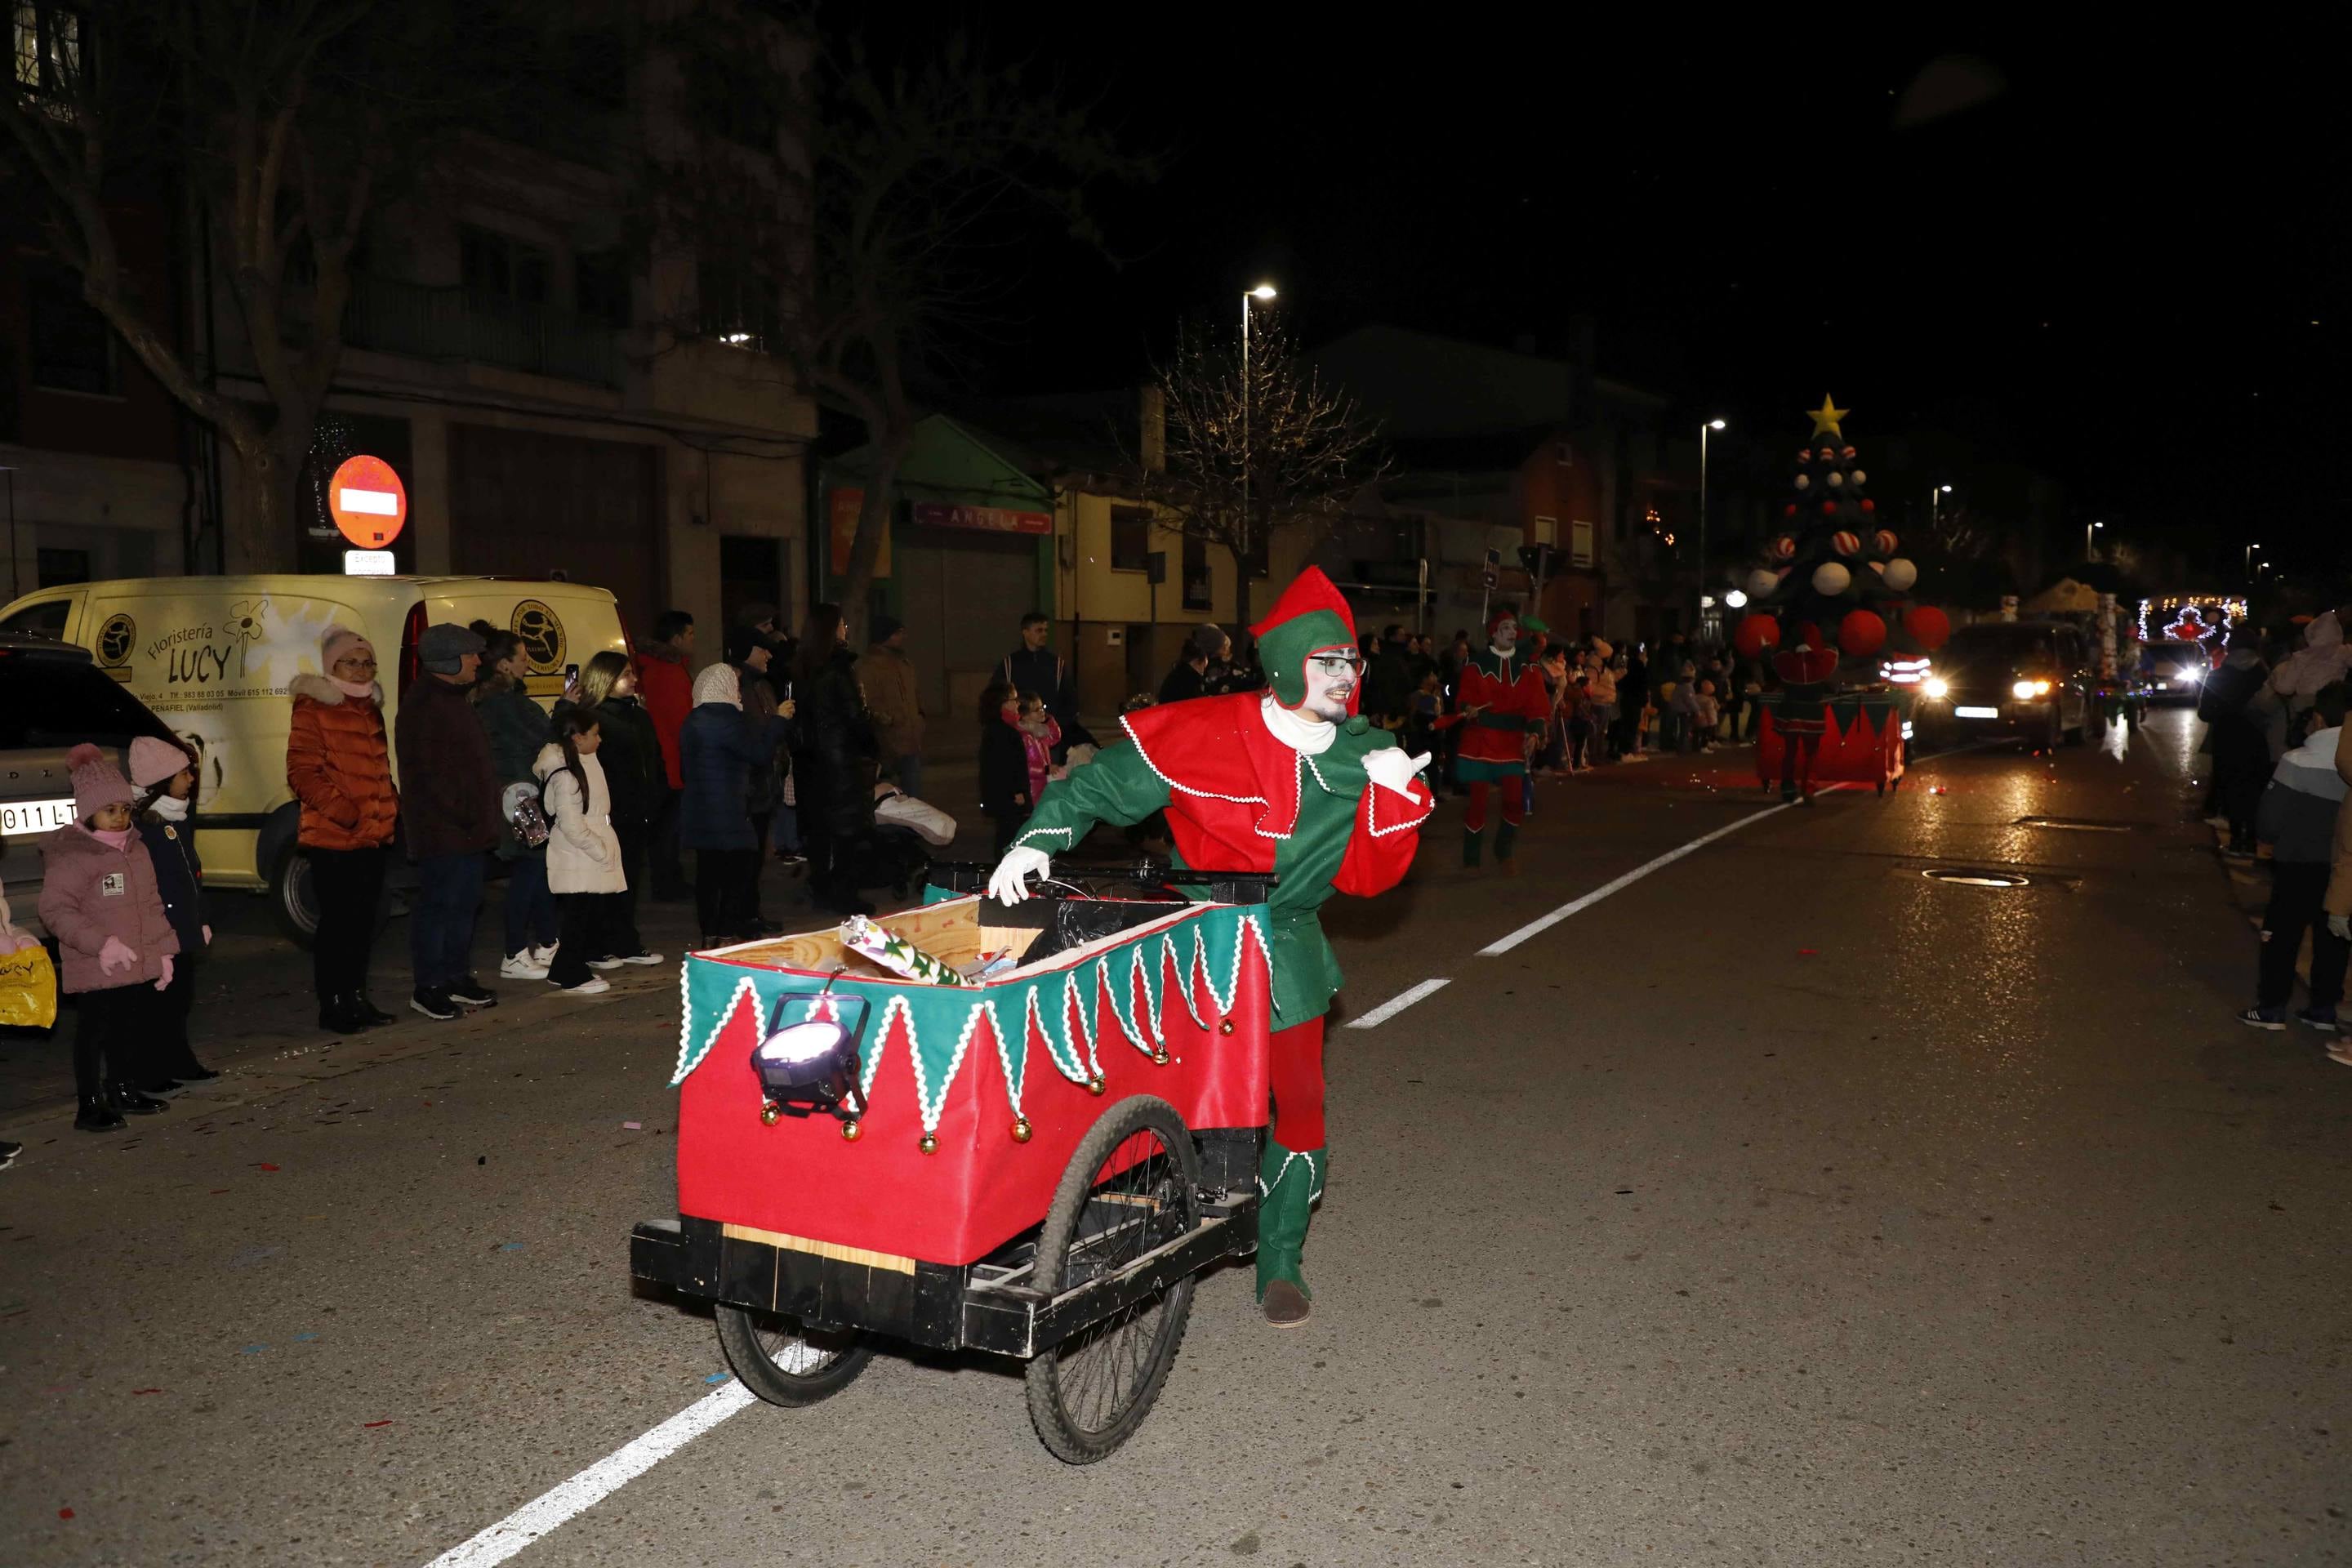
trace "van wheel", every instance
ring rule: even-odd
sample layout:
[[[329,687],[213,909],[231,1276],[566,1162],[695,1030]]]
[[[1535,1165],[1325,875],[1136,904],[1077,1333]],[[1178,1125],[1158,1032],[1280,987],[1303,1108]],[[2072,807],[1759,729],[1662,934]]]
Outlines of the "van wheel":
[[[313,944],[318,925],[318,906],[310,865],[295,846],[289,845],[281,849],[271,869],[268,889],[272,912],[282,933],[300,947],[307,949]]]

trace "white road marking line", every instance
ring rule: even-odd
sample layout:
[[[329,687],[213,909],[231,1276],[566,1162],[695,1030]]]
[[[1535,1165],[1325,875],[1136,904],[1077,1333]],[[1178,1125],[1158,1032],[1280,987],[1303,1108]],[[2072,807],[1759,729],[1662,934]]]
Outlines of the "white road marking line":
[[[426,1568],[488,1568],[503,1562],[590,1508],[697,1437],[756,1402],[755,1396],[739,1382],[730,1382],[435,1560]]]
[[[1498,956],[1654,872],[1687,856],[1706,845],[1765,818],[1792,808],[1792,803],[1784,803],[1756,813],[1696,838],[1563,905],[1479,951],[1479,956]],[[1816,795],[1845,788],[1843,782],[1819,786]]]
[[[1357,1029],[1369,1029],[1377,1026],[1448,984],[1449,978],[1441,977],[1425,980],[1360,1016],[1349,1020],[1345,1026]]]

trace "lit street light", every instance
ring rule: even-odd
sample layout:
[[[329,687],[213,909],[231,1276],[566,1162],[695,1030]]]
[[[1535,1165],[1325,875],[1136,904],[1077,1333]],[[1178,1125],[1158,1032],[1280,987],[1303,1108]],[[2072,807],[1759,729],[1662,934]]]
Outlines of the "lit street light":
[[[1706,596],[1704,592],[1707,568],[1706,538],[1707,468],[1708,437],[1710,432],[1725,430],[1727,421],[1718,417],[1703,423],[1701,426],[1701,471],[1698,501],[1698,528],[1697,549],[1698,575],[1701,587],[1701,611],[1706,607]]]
[[[1938,516],[1938,509],[1940,495],[1949,493],[1953,487],[1948,483],[1936,487],[1931,487],[1931,529],[1935,524]]]
[[[1243,294],[1241,349],[1243,374],[1242,394],[1242,466],[1240,538],[1246,544],[1251,542],[1248,514],[1250,468],[1249,436],[1251,388],[1250,367],[1251,300],[1270,301],[1278,296],[1272,283],[1263,282]],[[1237,570],[1246,572],[1247,568],[1237,560]]]
[[[2104,530],[2104,521],[2095,521],[2085,526],[2085,541],[2086,561],[2095,561],[2096,557],[2094,541],[2094,530]]]
[[[2252,554],[2261,548],[2258,542],[2247,544],[2245,552],[2246,565],[2246,574],[2250,583],[2254,578],[2254,568],[2252,560]]]

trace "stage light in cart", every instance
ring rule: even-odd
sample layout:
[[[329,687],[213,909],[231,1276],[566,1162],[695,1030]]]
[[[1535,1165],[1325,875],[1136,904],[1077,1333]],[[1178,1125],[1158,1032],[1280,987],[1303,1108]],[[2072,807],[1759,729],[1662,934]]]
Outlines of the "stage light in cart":
[[[1931,661],[1926,658],[1883,660],[1880,671],[1881,679],[1894,685],[1920,685],[1928,678]]]
[[[785,1115],[802,1120],[820,1111],[843,1121],[845,1137],[856,1138],[856,1119],[864,1115],[867,1106],[860,1083],[862,1062],[856,1047],[867,1005],[862,996],[831,994],[829,991],[816,994],[778,997],[762,1038],[751,1056],[751,1064],[762,1085],[761,1122],[772,1125]]]

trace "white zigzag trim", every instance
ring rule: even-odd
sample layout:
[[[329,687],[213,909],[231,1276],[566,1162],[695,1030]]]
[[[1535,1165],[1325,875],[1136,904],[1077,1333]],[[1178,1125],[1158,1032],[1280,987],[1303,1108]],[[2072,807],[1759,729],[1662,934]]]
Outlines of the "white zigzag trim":
[[[1228,985],[1221,994],[1218,990],[1214,974],[1210,973],[1204,945],[1200,952],[1200,965],[1213,1000],[1216,1002],[1221,1016],[1231,1013],[1237,994],[1243,954],[1248,945],[1247,935],[1255,932],[1260,957],[1267,964],[1270,988],[1270,953],[1266,938],[1255,915],[1243,915],[1241,922],[1244,930],[1237,935]]]
[[[1062,1076],[1073,1082],[1083,1084],[1086,1080],[1083,1058],[1066,1043],[1057,1050],[1054,1033],[1047,1028],[1042,1016],[1040,998],[1042,988],[1032,988],[1028,994],[1024,1021],[1024,1029],[1034,1024],[1037,1037],[1044,1041],[1049,1058]],[[1067,1030],[1066,1016],[1063,1033],[1066,1037]],[[1068,1051],[1068,1060],[1064,1059],[1064,1051]]]
[[[1261,1173],[1256,1179],[1261,1199],[1270,1198],[1273,1191],[1279,1187],[1292,1163],[1302,1157],[1297,1152],[1286,1151],[1283,1163],[1272,1184],[1267,1184]]]
[[[1337,795],[1320,773],[1319,768],[1312,757],[1300,752],[1307,768],[1314,775],[1318,784],[1328,794]]]
[[[894,994],[886,1004],[875,1028],[873,1049],[862,1064],[861,1092],[870,1100],[890,1036],[890,1023],[894,1014],[904,1015],[908,1037],[908,1048],[919,1065],[920,1058],[916,1029],[910,1008],[903,994]],[[919,1092],[923,1076],[918,1064],[915,1072]]]
[[[1202,963],[1202,940],[1198,922],[1193,927],[1195,938],[1194,950],[1190,961],[1177,952],[1171,933],[1162,934],[1163,963],[1172,967],[1181,976],[1184,1005],[1195,1026],[1205,1032],[1211,1026],[1209,1019],[1202,1015],[1198,1004],[1198,973]]]
[[[1416,827],[1434,813],[1434,794],[1425,804],[1416,795],[1407,794],[1406,798],[1423,808],[1418,815],[1383,828],[1378,823],[1377,798],[1383,787],[1375,783],[1368,783],[1365,796],[1368,829],[1375,838]]]
[[[1080,974],[1086,972],[1086,965],[1066,975],[1061,1005],[1061,1024],[1066,1048],[1087,1076],[1073,1078],[1073,1081],[1085,1084],[1101,1073],[1095,1040],[1095,1016],[1087,1008],[1080,1005],[1077,994]],[[1089,984],[1087,1000],[1091,1001],[1099,994],[1097,985]],[[1075,1036],[1072,1031],[1071,1020],[1074,1011],[1077,1020]],[[1065,1068],[1065,1076],[1071,1076]]]
[[[756,1006],[758,996],[756,985],[749,973],[740,976],[723,1007],[719,1009],[699,1051],[694,1050],[691,1038],[692,1023],[688,976],[689,964],[680,965],[681,1007],[680,1045],[678,1059],[674,1071],[672,1085],[678,1084],[715,1045],[718,1035],[725,1029],[747,993],[751,994]],[[755,1017],[755,1030],[761,1026]]]
[[[1068,827],[1044,826],[1029,829],[1016,837],[1013,842],[1015,847],[1023,846],[1030,837],[1056,834],[1075,839],[1075,830]]]
[[[968,1014],[952,1055],[938,1085],[929,1083],[919,1050],[911,1051],[923,1132],[935,1133],[943,1113],[945,1099],[968,1052],[971,1038],[983,1012],[988,1017],[992,1033],[997,1031],[993,1001],[977,1003]],[[910,1048],[913,1044],[910,1016]]]
[[[1300,764],[1307,763],[1305,753],[1294,751],[1294,773],[1293,777],[1294,794],[1293,831],[1288,833],[1273,833],[1254,823],[1253,829],[1258,836],[1279,841],[1286,840],[1295,836],[1297,820],[1303,810],[1303,782],[1298,776]],[[1271,815],[1271,803],[1268,803],[1268,814]]]
[[[1131,962],[1115,984],[1107,958],[1097,966],[1101,986],[1108,991],[1115,1020],[1134,1047],[1147,1056],[1152,1055],[1154,1048],[1148,1032],[1150,1019],[1149,1007],[1138,1009],[1134,999],[1135,966]],[[1136,1021],[1139,1012],[1146,1026],[1139,1028]]]
[[[1237,804],[1269,804],[1264,796],[1232,796],[1192,788],[1182,784],[1159,768],[1150,757],[1133,730],[1130,719],[1121,718],[1120,724],[1151,772],[1172,789],[1184,794]]]

